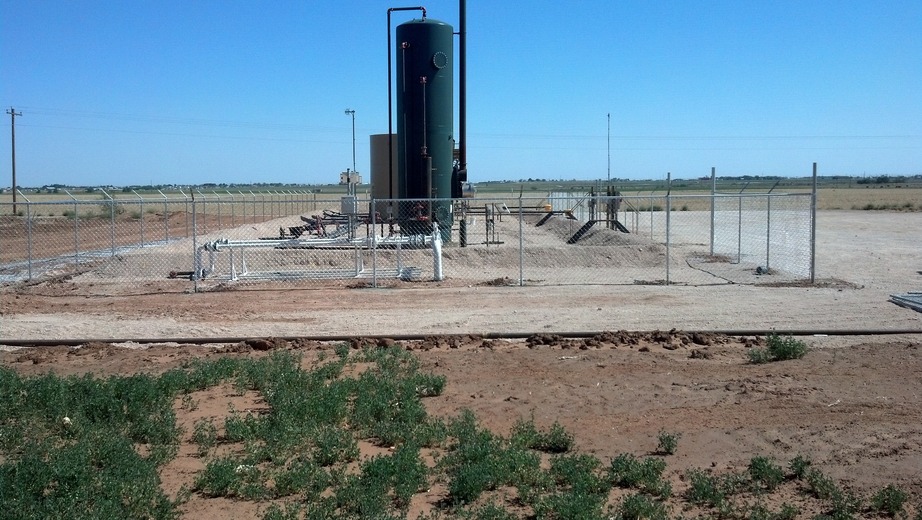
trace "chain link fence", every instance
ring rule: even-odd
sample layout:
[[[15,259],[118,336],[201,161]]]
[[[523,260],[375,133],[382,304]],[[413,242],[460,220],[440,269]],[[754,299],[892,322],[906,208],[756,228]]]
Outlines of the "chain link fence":
[[[358,197],[325,197],[310,192],[230,193],[196,191],[177,195],[106,194],[93,200],[70,199],[20,202],[14,213],[8,203],[0,207],[0,284],[69,276],[98,283],[130,284],[168,278],[187,280],[195,291],[234,287],[308,286],[314,284],[388,286],[436,280],[441,285],[530,285],[790,283],[812,279],[812,194],[734,194],[621,196],[586,193],[550,193],[543,197],[483,197],[455,200],[374,200]]]

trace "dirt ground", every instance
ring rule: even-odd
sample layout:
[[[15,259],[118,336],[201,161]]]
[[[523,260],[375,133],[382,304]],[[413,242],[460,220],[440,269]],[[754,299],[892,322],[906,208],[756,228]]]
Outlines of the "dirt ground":
[[[843,488],[866,498],[889,483],[907,491],[915,508],[922,497],[922,411],[919,407],[922,385],[922,342],[919,337],[895,338],[856,337],[848,346],[824,346],[818,341],[803,359],[756,365],[747,363],[746,351],[757,338],[675,333],[609,333],[586,339],[568,339],[541,334],[519,341],[489,340],[474,336],[450,336],[403,343],[421,359],[423,371],[444,375],[448,379],[443,395],[424,400],[430,414],[450,418],[466,408],[474,412],[482,425],[506,436],[517,420],[533,418],[538,428],[548,428],[556,420],[574,435],[578,451],[595,455],[605,464],[620,452],[643,456],[654,454],[660,430],[680,434],[677,453],[667,458],[667,475],[678,498],[688,486],[681,477],[690,468],[710,469],[718,474],[745,469],[751,457],[768,456],[785,465],[797,455],[805,456]],[[130,374],[138,372],[160,372],[195,357],[266,355],[243,344],[215,348],[192,345],[126,345],[93,344],[79,348],[55,347],[0,352],[0,362],[26,375],[52,371],[61,374]],[[205,464],[190,436],[196,421],[205,418],[220,422],[229,409],[253,410],[265,405],[252,391],[241,395],[229,384],[193,394],[198,406],[191,410],[176,403],[177,419],[184,432],[179,456],[161,470],[162,487],[173,498],[183,486],[190,487]],[[184,518],[259,518],[269,504],[202,497],[195,493],[182,507]],[[782,501],[799,507],[804,518],[824,512],[788,484],[767,499],[776,508]],[[305,366],[311,366],[331,344],[311,341],[274,342],[273,347],[300,351]],[[448,495],[444,487],[436,486],[414,499],[409,518],[429,512]],[[385,449],[362,442],[363,455],[370,456]],[[675,499],[673,506],[677,512],[684,506]]]
[[[922,290],[922,213],[824,211],[818,217],[817,272],[820,283],[813,286],[779,287],[739,284],[700,287],[620,286],[461,287],[433,282],[381,289],[351,289],[345,286],[296,290],[249,290],[188,294],[188,281],[166,280],[113,290],[62,280],[0,288],[0,345],[32,340],[163,338],[342,337],[450,334],[449,338],[408,344],[420,357],[425,369],[448,377],[444,394],[426,401],[430,413],[450,417],[469,407],[486,426],[505,435],[517,419],[532,416],[542,428],[557,420],[574,434],[579,448],[606,460],[624,451],[643,456],[654,450],[659,430],[681,432],[679,451],[667,461],[677,492],[684,488],[679,476],[688,467],[741,470],[752,456],[769,455],[785,463],[798,454],[809,456],[825,472],[851,490],[867,495],[889,483],[909,491],[918,507],[922,491],[922,314],[890,303],[888,295]],[[179,342],[164,344],[108,343],[84,349],[0,347],[0,362],[22,372],[120,374],[164,370],[194,356],[261,355],[257,352],[224,354],[220,344],[204,347]],[[626,336],[604,335],[590,341],[565,339],[552,334],[627,330],[629,331],[811,331],[803,338],[812,348],[804,359],[759,365],[746,363],[747,337],[708,335],[699,344],[682,334]],[[263,505],[193,497],[185,506],[186,517],[255,518]],[[162,474],[164,489],[173,494],[204,466],[191,445]],[[178,417],[190,425],[204,414],[223,414],[231,395],[216,388],[192,416]],[[285,347],[303,350],[307,364],[327,344],[303,341]],[[522,332],[530,341],[488,340],[485,335]],[[414,511],[425,511],[440,498],[435,488]]]
[[[190,281],[160,279],[113,285],[91,277],[53,279],[30,285],[17,284],[0,286],[0,344],[7,340],[266,337],[458,334],[557,332],[594,332],[608,330],[795,330],[824,331],[844,329],[922,331],[922,314],[889,303],[890,295],[922,290],[922,213],[827,211],[818,214],[816,258],[817,285],[796,287],[733,283],[699,286],[617,285],[555,285],[521,286],[456,284],[450,279],[443,282],[416,282],[375,289],[344,283],[299,288],[253,285],[237,290],[190,293]]]

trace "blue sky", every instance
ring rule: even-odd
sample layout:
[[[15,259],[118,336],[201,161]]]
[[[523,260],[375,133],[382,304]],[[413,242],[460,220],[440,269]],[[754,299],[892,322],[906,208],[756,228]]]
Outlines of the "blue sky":
[[[913,1],[562,1],[502,2],[468,0],[468,160],[471,181],[530,178],[605,179],[610,146],[612,178],[699,178],[716,166],[719,175],[808,175],[815,160],[822,175],[921,174],[922,162],[922,2]],[[275,182],[331,183],[352,163],[351,119],[343,110],[355,109],[358,171],[368,173],[368,135],[387,132],[386,8],[408,5],[386,1],[96,1],[0,0],[0,106],[23,112],[16,120],[17,184],[28,187],[49,184],[104,185]],[[456,0],[423,1],[430,17],[458,26]],[[10,185],[9,115],[0,138],[0,186]],[[395,25],[419,15],[399,12],[393,15]]]

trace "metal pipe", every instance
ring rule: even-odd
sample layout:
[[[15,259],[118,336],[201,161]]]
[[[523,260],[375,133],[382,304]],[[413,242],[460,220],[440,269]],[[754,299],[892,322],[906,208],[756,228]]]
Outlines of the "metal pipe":
[[[218,251],[225,249],[249,248],[253,249],[264,248],[270,249],[283,248],[317,248],[333,246],[349,247],[362,246],[371,247],[377,244],[377,247],[386,246],[407,245],[424,247],[429,244],[429,238],[425,235],[397,235],[393,236],[379,236],[350,239],[341,238],[319,239],[267,239],[237,240],[221,239],[203,244],[202,249]]]
[[[0,344],[13,347],[33,347],[78,346],[90,343],[114,343],[157,344],[170,343],[200,345],[211,344],[233,344],[263,338],[256,336],[216,337],[106,338],[30,339],[3,339]],[[699,333],[741,337],[752,336],[767,336],[773,334],[787,336],[875,336],[898,335],[922,335],[922,329],[793,329],[789,330],[767,329],[718,329],[716,330],[684,330],[679,332],[687,334]],[[420,334],[376,334],[281,336],[273,336],[276,340],[287,341],[294,341],[298,340],[340,342],[360,338],[371,340],[390,339],[397,341],[417,341],[440,337],[474,336],[485,339],[527,339],[534,336],[537,332],[485,332],[483,333],[434,335],[430,333]],[[565,332],[542,331],[541,334],[553,335],[568,339],[590,338],[612,331],[587,331]],[[658,331],[630,331],[639,334],[662,332]]]
[[[397,11],[422,10],[422,19],[426,19],[426,11],[425,7],[419,6],[414,7],[406,7],[388,8],[387,13],[387,62],[388,74],[387,72],[388,84],[387,88],[388,96],[388,145],[389,199],[394,200],[393,187],[393,139],[392,74],[391,41],[391,12]]]
[[[466,0],[459,0],[459,104],[459,135],[460,139],[459,152],[459,163],[458,182],[462,183],[467,181],[467,128],[466,115],[467,111],[466,88]]]

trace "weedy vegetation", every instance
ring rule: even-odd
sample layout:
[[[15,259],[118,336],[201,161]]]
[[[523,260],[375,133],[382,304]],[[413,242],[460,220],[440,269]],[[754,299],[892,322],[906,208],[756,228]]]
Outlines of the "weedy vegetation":
[[[437,487],[444,493],[420,519],[667,519],[695,507],[703,518],[790,520],[802,514],[797,506],[766,499],[783,490],[799,506],[812,501],[825,518],[853,518],[863,514],[905,518],[914,512],[909,495],[893,485],[865,498],[842,489],[807,459],[798,455],[785,466],[771,457],[754,457],[743,471],[720,474],[698,469],[669,473],[663,456],[675,453],[680,433],[660,431],[656,455],[642,458],[625,452],[606,462],[578,450],[573,435],[558,422],[538,426],[534,417],[519,419],[506,436],[483,428],[470,410],[462,410],[454,417],[430,417],[423,401],[441,395],[447,382],[442,376],[421,372],[418,358],[400,347],[356,349],[340,344],[308,371],[297,354],[281,350],[257,359],[223,357],[192,362],[157,376],[106,377],[45,375],[26,378],[0,367],[0,511],[9,519],[178,518],[183,500],[217,497],[262,503],[261,517],[269,520],[310,519],[406,518],[420,494]],[[175,413],[197,409],[192,393],[226,384],[239,394],[257,392],[265,402],[266,410],[242,412],[231,408],[224,417],[198,419],[187,433],[204,465],[191,486],[173,499],[162,492],[159,470],[177,455],[182,436]],[[362,446],[379,445],[376,455],[362,455]],[[362,370],[345,370],[361,362]]]
[[[681,437],[681,433],[672,432],[668,432],[664,430],[660,430],[658,437],[658,444],[656,452],[661,455],[671,455],[675,454],[677,449],[679,440]]]
[[[754,364],[759,364],[771,362],[795,359],[799,359],[805,356],[808,351],[808,346],[802,341],[789,336],[782,336],[775,334],[769,334],[766,339],[766,349],[755,347],[748,351],[749,361]]]

